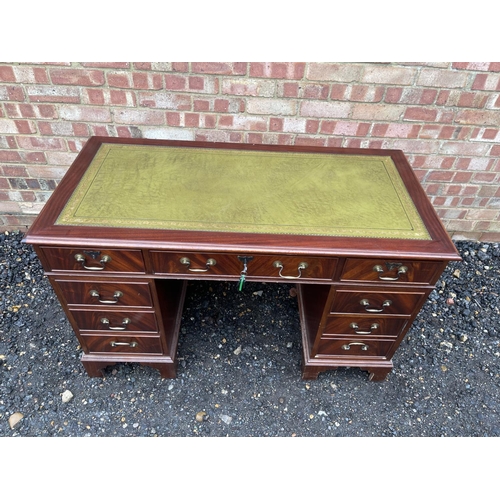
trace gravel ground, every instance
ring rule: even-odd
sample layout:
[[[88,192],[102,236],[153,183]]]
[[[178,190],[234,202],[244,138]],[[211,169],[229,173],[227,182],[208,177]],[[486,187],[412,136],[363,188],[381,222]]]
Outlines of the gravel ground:
[[[161,379],[154,369],[128,363],[107,368],[105,378],[88,378],[79,360],[81,349],[32,248],[22,243],[22,233],[0,233],[0,436],[46,437],[112,436],[175,437],[194,436],[403,437],[495,437],[500,435],[500,244],[459,241],[455,242],[464,262],[450,264],[394,357],[394,369],[384,383],[369,383],[367,373],[356,369],[342,369],[321,373],[316,381],[303,381],[300,375],[301,345],[297,303],[291,285],[247,283],[243,292],[237,292],[235,283],[193,282],[189,285],[179,343],[180,363],[177,380]],[[11,417],[16,414],[23,417],[14,426]]]

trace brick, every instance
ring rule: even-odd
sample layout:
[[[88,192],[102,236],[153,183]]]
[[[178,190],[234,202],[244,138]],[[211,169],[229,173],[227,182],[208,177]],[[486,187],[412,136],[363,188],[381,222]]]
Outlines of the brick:
[[[484,220],[495,221],[498,215],[498,210],[490,209],[469,209],[465,219],[470,220]]]
[[[56,86],[27,86],[26,90],[28,97],[31,102],[42,102],[65,103],[80,103],[81,101],[79,89],[74,87]]]
[[[473,176],[472,181],[475,183],[488,183],[495,182],[497,179],[497,174],[493,172],[477,172],[473,174],[471,173],[473,172],[468,172],[472,178],[472,174]],[[466,181],[462,181],[465,182],[469,182],[470,178]]]
[[[261,131],[263,132],[268,130],[268,123],[266,118],[260,117],[250,117],[238,115],[232,117],[233,121],[231,128],[238,130],[257,131]]]
[[[211,110],[210,101],[208,100],[195,99],[193,105],[194,112],[195,111],[209,111]]]
[[[3,165],[0,170],[1,173],[6,177],[26,177],[28,176],[27,172],[26,167],[18,165]]]
[[[500,75],[494,74],[477,74],[472,85],[472,90],[478,90],[495,91],[500,90]]]
[[[449,182],[453,179],[454,175],[454,171],[447,171],[442,170],[438,171],[433,171],[429,172],[428,177],[427,175],[426,181],[434,181]]]
[[[193,127],[197,127],[199,126],[200,118],[199,114],[195,113],[185,113],[184,118],[184,122],[186,127],[190,128]]]
[[[60,107],[60,116],[62,120],[89,122],[111,122],[112,120],[110,109],[102,107],[80,106],[65,105]]]
[[[16,77],[16,81],[22,83],[32,83],[45,84],[50,83],[47,74],[46,69],[41,67],[18,66],[14,66],[13,70]]]
[[[304,98],[313,99],[328,99],[330,91],[330,86],[326,84],[307,84],[303,90],[303,94]]]
[[[172,62],[171,65],[171,70],[175,72],[184,72],[184,73],[189,71],[189,63],[185,62]],[[242,63],[245,64],[247,63]]]
[[[336,82],[344,82],[348,83],[350,82],[359,81],[363,73],[363,66],[360,64],[324,63],[309,63],[306,72],[306,76],[308,80]]]
[[[295,145],[302,146],[307,146],[324,147],[325,145],[325,139],[321,138],[315,138],[304,136],[298,135],[295,140]]]
[[[481,126],[495,126],[500,127],[500,113],[495,111],[483,110],[477,110],[465,109],[457,112],[456,117],[456,122],[459,123],[476,125]]]
[[[10,201],[0,201],[0,213],[8,213],[6,214],[12,213],[12,214],[21,212],[20,208],[19,203]]]
[[[131,74],[128,72],[109,72],[106,76],[107,82],[110,87],[127,88],[132,88]]]
[[[16,77],[14,73],[13,68],[10,66],[0,66],[0,81],[7,82],[16,82]]]
[[[419,134],[420,126],[416,125],[400,123],[393,123],[389,124],[376,124],[373,126],[372,135],[377,137],[416,138]]]
[[[164,84],[163,75],[158,73],[153,74],[149,73],[140,73],[134,72],[132,75],[132,83],[134,89],[150,89],[159,90],[164,88]]]
[[[306,129],[306,119],[302,118],[294,118],[296,117],[290,118],[287,117],[283,119],[283,127],[282,131],[288,133],[305,133]]]
[[[303,78],[305,69],[305,63],[299,63],[297,62],[293,63],[271,62],[265,63],[251,62],[249,72],[250,77],[263,77],[280,79],[299,80]]]
[[[435,109],[420,107],[410,107],[412,108],[407,108],[404,114],[403,118],[404,120],[419,121],[435,121],[437,117],[437,110]]]
[[[247,112],[253,114],[262,114],[285,115],[292,115],[296,114],[296,105],[295,101],[280,99],[251,98],[250,98],[247,100]]]
[[[14,120],[8,119],[0,119],[0,134],[16,134],[18,133],[18,129]]]
[[[167,112],[166,115],[167,125],[172,126],[180,126],[181,122],[181,114],[177,112]]]
[[[417,70],[413,68],[408,68],[380,65],[364,65],[362,77],[360,78],[360,82],[396,85],[411,85],[414,81],[415,77],[417,74]]]
[[[100,86],[105,83],[104,72],[96,70],[70,69],[50,69],[49,72],[50,78],[53,84],[62,85],[93,86]]]
[[[282,132],[283,130],[284,121],[283,118],[271,118],[269,122],[269,130],[272,131],[277,131]]]
[[[476,92],[463,92],[459,94],[458,103],[457,101],[456,106],[463,107],[484,108],[488,99],[488,95]]]
[[[325,102],[305,101],[300,104],[300,115],[305,117],[330,118],[348,118],[352,110],[352,104],[341,102]]]
[[[191,96],[187,95],[171,93],[145,92],[141,92],[139,95],[139,105],[154,108],[174,110],[191,110]]]
[[[385,91],[384,87],[377,87],[366,85],[352,85],[349,99],[352,101],[373,102],[381,102]]]
[[[15,85],[4,85],[0,87],[0,101],[25,101],[25,96],[24,92],[23,87]]]
[[[483,156],[487,152],[489,148],[487,144],[475,143],[459,142],[455,142],[447,141],[441,146],[440,151],[441,153],[462,156]]]
[[[159,110],[127,109],[118,109],[114,114],[116,123],[120,123],[140,125],[162,125],[166,123],[166,117],[164,112]]]
[[[181,76],[177,75],[166,75],[165,78],[165,88],[168,90],[182,90],[186,89],[187,81],[186,77]]]
[[[404,107],[394,105],[363,103],[354,104],[351,118],[355,120],[363,120],[398,121]]]
[[[192,62],[191,65],[191,72],[196,73],[203,73],[223,75],[242,75],[246,74],[247,68],[247,63],[234,63],[212,62]],[[188,71],[185,68],[184,71]]]
[[[490,62],[455,62],[453,63],[452,64],[452,68],[455,69],[467,70],[478,71],[488,71],[490,66]]]
[[[278,82],[277,87],[277,97],[299,97],[299,84],[294,82]],[[280,140],[278,137],[278,141]]]
[[[342,100],[346,99],[347,92],[349,87],[345,84],[335,84],[331,85],[331,91],[330,98],[333,100]]]
[[[61,139],[57,138],[35,137],[18,136],[17,139],[18,145],[22,148],[28,150],[53,150],[66,151],[67,149],[65,142]]]
[[[307,119],[306,122],[306,133],[309,134],[315,134],[319,131],[320,121],[318,120],[313,120]]]
[[[269,80],[247,79],[229,79],[225,78],[222,82],[222,93],[226,94],[251,96],[266,97],[273,97],[275,92],[275,82]]]
[[[467,73],[447,70],[433,69],[422,69],[417,80],[417,85],[434,87],[453,88],[464,88],[467,81]]]

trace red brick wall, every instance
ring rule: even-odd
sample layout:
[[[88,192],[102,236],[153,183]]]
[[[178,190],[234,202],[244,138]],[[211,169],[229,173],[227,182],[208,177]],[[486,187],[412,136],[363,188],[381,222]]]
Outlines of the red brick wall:
[[[27,229],[89,136],[94,135],[236,142],[403,149],[449,232],[454,236],[500,242],[500,63],[220,63],[178,63],[0,63],[0,224],[3,229]]]

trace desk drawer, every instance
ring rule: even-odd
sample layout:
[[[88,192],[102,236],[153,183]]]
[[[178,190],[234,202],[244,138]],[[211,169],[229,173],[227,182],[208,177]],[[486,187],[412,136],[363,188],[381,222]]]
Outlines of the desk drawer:
[[[197,253],[177,253],[157,251],[151,251],[150,255],[154,274],[179,275],[203,278],[207,276],[218,277],[238,278],[245,267],[243,257],[247,257],[247,279],[272,278],[276,280],[332,280],[337,262],[336,258],[329,258],[296,256],[239,254]]]
[[[161,338],[153,336],[141,336],[137,335],[130,337],[126,337],[119,335],[100,335],[85,334],[80,336],[82,343],[82,347],[86,353],[125,353],[142,354],[146,353],[151,354],[162,354]]]
[[[373,315],[412,315],[423,302],[428,292],[426,291],[404,292],[380,290],[337,290],[334,297],[331,308],[332,313],[368,314]]]
[[[91,249],[87,248],[49,247],[43,247],[42,249],[51,271],[66,271],[88,273],[100,273],[104,274],[113,272],[140,273],[145,273],[145,268],[141,250]]]
[[[386,337],[398,337],[403,330],[407,323],[407,319],[370,316],[328,316],[325,327],[321,338],[334,338],[340,336],[355,336],[359,338]]]
[[[368,357],[386,357],[389,352],[394,345],[395,339],[381,339],[365,338],[361,339],[358,337],[346,336],[335,340],[329,339],[321,339],[318,346],[316,357],[327,356],[336,356],[360,358]]]
[[[60,289],[66,303],[70,306],[77,306],[81,305],[97,307],[108,307],[111,305],[114,307],[152,307],[152,301],[149,283],[139,282],[99,281],[77,281],[59,278],[52,278],[52,280]]]
[[[134,332],[157,332],[158,330],[155,314],[151,312],[112,311],[76,310],[70,310],[71,313],[77,324],[80,331],[88,330],[101,331],[107,333],[114,332],[118,332],[122,335],[126,335]]]
[[[421,284],[434,284],[443,267],[441,262],[433,261],[417,261],[393,259],[375,259],[347,258],[341,276],[341,281],[374,282],[388,284],[410,283]]]

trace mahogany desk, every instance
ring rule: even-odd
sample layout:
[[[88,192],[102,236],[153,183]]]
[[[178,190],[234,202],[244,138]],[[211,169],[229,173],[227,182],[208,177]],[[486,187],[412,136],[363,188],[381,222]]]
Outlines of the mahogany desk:
[[[323,370],[349,366],[369,371],[371,380],[383,380],[393,367],[391,359],[449,260],[461,260],[407,161],[402,151],[257,145],[92,137],[86,144],[28,232],[24,241],[33,245],[83,349],[82,362],[90,376],[103,376],[102,369],[117,362],[137,362],[157,368],[163,377],[175,378],[177,366],[177,343],[187,280],[230,280],[245,293],[244,281],[295,282],[297,287],[303,349],[302,378],[313,379]]]

